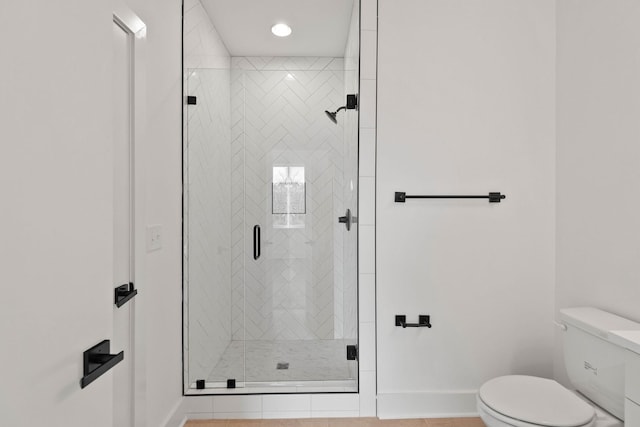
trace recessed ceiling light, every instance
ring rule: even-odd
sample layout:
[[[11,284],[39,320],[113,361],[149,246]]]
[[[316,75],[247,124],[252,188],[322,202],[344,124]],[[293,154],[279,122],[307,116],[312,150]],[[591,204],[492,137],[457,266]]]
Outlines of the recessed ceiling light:
[[[285,37],[290,35],[292,31],[292,29],[287,25],[283,23],[281,23],[274,25],[271,29],[272,33],[277,36],[280,37]]]

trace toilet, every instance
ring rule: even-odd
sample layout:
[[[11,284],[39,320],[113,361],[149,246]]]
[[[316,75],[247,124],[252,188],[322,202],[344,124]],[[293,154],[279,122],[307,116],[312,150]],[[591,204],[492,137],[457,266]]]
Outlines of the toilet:
[[[592,307],[561,309],[559,323],[563,331],[562,338],[565,364],[569,380],[575,391],[566,388],[554,380],[526,375],[508,375],[489,380],[480,387],[477,396],[477,409],[487,427],[624,427],[625,350],[610,340],[609,332],[616,330],[640,330],[640,324]]]

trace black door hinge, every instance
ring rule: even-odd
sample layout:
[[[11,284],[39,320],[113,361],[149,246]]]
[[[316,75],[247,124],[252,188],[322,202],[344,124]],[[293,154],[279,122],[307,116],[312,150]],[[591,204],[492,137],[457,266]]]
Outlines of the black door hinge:
[[[357,345],[347,345],[347,360],[357,360],[358,358],[358,349]]]
[[[197,97],[195,96],[187,96],[187,104],[190,105],[196,105],[197,103]]]

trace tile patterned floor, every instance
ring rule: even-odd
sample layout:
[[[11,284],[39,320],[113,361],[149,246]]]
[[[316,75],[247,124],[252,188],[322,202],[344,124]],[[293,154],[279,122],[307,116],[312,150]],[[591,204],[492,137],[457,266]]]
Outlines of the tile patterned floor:
[[[240,381],[255,382],[308,381],[336,381],[347,380],[356,378],[357,372],[357,361],[346,361],[346,344],[353,344],[344,340],[299,340],[295,341],[233,341],[225,351],[220,360],[208,377],[206,382],[226,382],[230,377]],[[278,363],[288,363],[288,369],[277,369]],[[246,363],[243,357],[243,352],[246,357]]]
[[[480,418],[455,418],[421,419],[381,420],[375,418],[316,418],[312,419],[261,420],[193,420],[186,423],[184,427],[486,427]]]

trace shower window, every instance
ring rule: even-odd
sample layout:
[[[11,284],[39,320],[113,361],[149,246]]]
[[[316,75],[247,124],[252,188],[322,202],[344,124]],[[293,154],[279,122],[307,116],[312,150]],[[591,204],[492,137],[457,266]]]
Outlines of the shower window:
[[[304,215],[306,212],[306,194],[305,171],[304,166],[273,166],[272,195],[272,214],[274,215],[273,228],[303,228],[305,224],[304,221]]]

